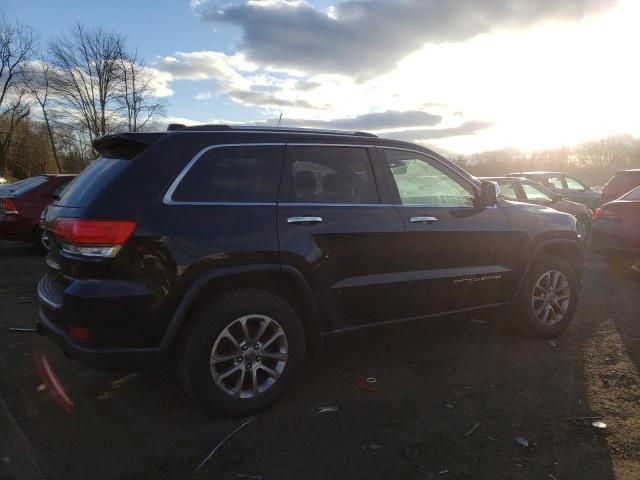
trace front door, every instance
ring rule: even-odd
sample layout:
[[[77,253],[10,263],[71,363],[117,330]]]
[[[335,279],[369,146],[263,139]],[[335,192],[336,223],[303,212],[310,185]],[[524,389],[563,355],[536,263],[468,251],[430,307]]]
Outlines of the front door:
[[[329,320],[328,330],[350,328],[384,321],[391,315],[399,293],[403,290],[405,277],[403,270],[403,222],[395,208],[389,201],[383,178],[371,161],[373,148],[357,146],[328,146],[303,144],[288,146],[278,209],[278,232],[282,263],[296,268],[303,273],[309,283],[323,317]]]
[[[408,280],[407,297],[404,303],[404,317],[423,316],[502,304],[509,301],[514,288],[513,269],[518,257],[518,243],[506,216],[499,207],[475,207],[476,188],[471,182],[437,159],[415,151],[385,148],[380,151],[393,198],[405,224],[405,261]]]

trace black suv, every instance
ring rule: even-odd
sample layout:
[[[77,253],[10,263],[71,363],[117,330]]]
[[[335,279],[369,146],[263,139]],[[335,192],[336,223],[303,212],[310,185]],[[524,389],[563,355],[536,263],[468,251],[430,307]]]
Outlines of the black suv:
[[[51,235],[51,249],[46,261],[49,270],[38,285],[41,324],[69,355],[92,366],[129,369],[157,366],[172,355],[176,357],[185,391],[204,409],[224,415],[244,415],[266,408],[288,390],[309,346],[329,335],[377,325],[434,317],[506,313],[523,330],[537,336],[554,336],[566,327],[574,315],[583,268],[583,255],[573,216],[538,206],[498,201],[496,183],[480,182],[447,160],[424,147],[356,132],[200,126],[155,133],[129,133],[104,137],[94,143],[100,155],[45,212],[42,225]]]

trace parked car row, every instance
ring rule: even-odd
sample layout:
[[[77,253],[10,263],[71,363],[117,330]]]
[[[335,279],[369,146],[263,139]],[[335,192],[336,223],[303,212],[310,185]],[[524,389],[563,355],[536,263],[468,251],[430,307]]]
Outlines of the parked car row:
[[[40,217],[45,207],[58,197],[75,175],[40,175],[13,182],[0,185],[0,239],[33,242],[45,251],[49,248],[48,238],[41,229],[39,223]]]
[[[607,182],[600,193],[593,189],[574,177],[561,172],[532,172],[510,173],[500,177],[486,177],[482,179],[496,182],[500,187],[500,195],[507,200],[543,205],[576,216],[578,234],[585,241],[590,241],[593,250],[603,255],[609,263],[615,266],[626,265],[640,260],[640,169],[620,170]]]

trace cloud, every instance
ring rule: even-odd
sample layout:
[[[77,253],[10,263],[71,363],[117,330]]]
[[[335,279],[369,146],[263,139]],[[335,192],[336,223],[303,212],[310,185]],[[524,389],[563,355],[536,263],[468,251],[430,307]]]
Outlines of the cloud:
[[[432,126],[441,122],[442,117],[438,115],[434,115],[423,111],[390,111],[369,113],[356,116],[329,120],[295,119],[282,118],[282,126],[319,128],[348,130],[386,130],[400,128]],[[268,125],[273,125],[278,119],[271,119],[258,123]]]
[[[469,135],[473,135],[482,130],[488,129],[494,126],[494,122],[482,121],[468,121],[457,127],[428,129],[417,129],[401,131],[389,132],[382,136],[399,140],[419,142],[418,141],[432,140]]]
[[[234,90],[226,92],[226,93],[231,99],[241,104],[250,106],[273,107],[284,107],[307,108],[312,109],[321,107],[316,106],[305,100],[299,99],[292,99],[282,98],[276,95],[262,91],[246,90]]]
[[[616,4],[615,0],[345,0],[325,10],[319,8],[304,0],[237,0],[223,3],[213,0],[194,0],[191,7],[204,21],[228,23],[240,27],[242,34],[237,48],[249,59],[260,64],[317,73],[325,72],[346,74],[361,79],[371,78],[392,69],[400,59],[428,44],[463,41],[483,33],[504,29],[522,28],[544,20],[574,20]]]

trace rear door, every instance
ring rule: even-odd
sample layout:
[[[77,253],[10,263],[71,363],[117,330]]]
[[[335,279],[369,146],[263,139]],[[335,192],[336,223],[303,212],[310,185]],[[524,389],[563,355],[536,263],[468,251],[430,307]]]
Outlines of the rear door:
[[[393,199],[402,217],[407,231],[403,245],[405,266],[409,283],[402,304],[404,317],[433,315],[508,302],[513,289],[512,267],[517,259],[517,246],[507,218],[499,207],[474,207],[475,186],[438,160],[416,151],[382,148],[381,152]]]
[[[287,148],[278,208],[278,230],[282,264],[296,267],[307,279],[323,316],[332,322],[325,329],[341,329],[376,323],[390,318],[405,280],[402,249],[404,229],[402,220],[395,208],[390,204],[381,174],[372,163],[373,148],[369,146],[290,144]]]

